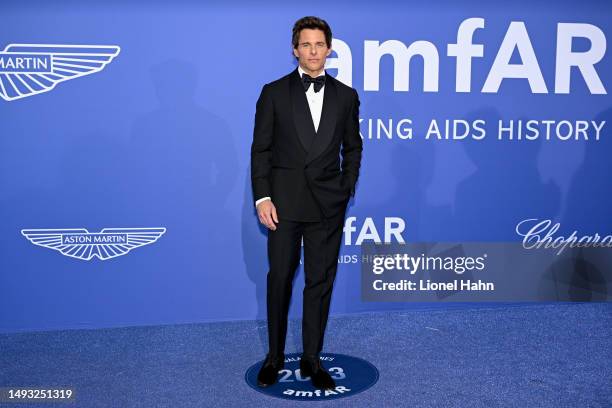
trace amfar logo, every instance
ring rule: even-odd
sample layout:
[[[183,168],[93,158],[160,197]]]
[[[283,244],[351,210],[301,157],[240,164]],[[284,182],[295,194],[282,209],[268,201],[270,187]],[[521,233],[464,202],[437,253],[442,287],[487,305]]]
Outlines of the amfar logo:
[[[591,94],[608,94],[595,67],[604,57],[606,50],[606,35],[598,26],[586,23],[558,23],[556,29],[556,44],[542,44],[541,48],[552,48],[555,54],[548,52],[542,55],[548,58],[554,54],[554,77],[546,83],[535,49],[531,41],[526,24],[522,21],[512,21],[496,51],[492,50],[496,55],[483,86],[479,87],[481,93],[498,93],[502,82],[506,79],[514,78],[527,80],[533,94],[546,94],[550,92],[550,82],[554,82],[552,91],[556,94],[570,94],[570,81],[578,77],[570,75],[573,70],[581,75]],[[363,91],[379,91],[380,65],[383,56],[390,55],[393,59],[393,92],[409,92],[410,64],[413,57],[420,57],[423,61],[423,92],[439,92],[440,66],[448,62],[440,57],[444,55],[433,42],[419,39],[407,45],[399,40],[392,39],[381,42],[377,40],[365,40],[363,46],[364,61],[363,72],[364,78]],[[485,28],[485,18],[469,18],[462,21],[457,30],[456,42],[447,44],[445,55],[456,60],[450,63],[455,66],[455,92],[460,93],[472,93],[472,65],[485,55],[485,44],[474,43],[473,36],[476,31]],[[352,87],[352,52],[347,42],[333,38],[332,47],[337,56],[328,58],[325,67],[329,69],[338,69],[337,79]],[[586,40],[590,43],[588,50],[576,50],[576,42]],[[517,64],[510,62],[515,49],[518,53],[522,62]]]
[[[45,92],[52,90],[58,83],[79,77],[99,72],[119,54],[121,47],[112,45],[77,45],[55,44],[9,44],[0,54],[0,97],[6,101],[10,101]]]
[[[98,233],[91,233],[84,229],[24,229],[20,232],[34,244],[58,251],[67,256],[88,261],[95,257],[105,260],[124,255],[135,248],[154,243],[166,232],[166,228],[106,228]]]
[[[384,217],[384,224],[382,229],[384,240],[381,240],[381,235],[374,222],[373,217],[366,217],[363,222],[359,221],[360,227],[354,225],[358,220],[355,216],[346,218],[343,230],[344,236],[344,245],[349,246],[354,245],[361,246],[364,241],[370,241],[378,244],[383,243],[390,243],[394,240],[399,243],[406,243],[402,235],[405,229],[405,220],[400,217]],[[352,233],[359,231],[355,242]]]

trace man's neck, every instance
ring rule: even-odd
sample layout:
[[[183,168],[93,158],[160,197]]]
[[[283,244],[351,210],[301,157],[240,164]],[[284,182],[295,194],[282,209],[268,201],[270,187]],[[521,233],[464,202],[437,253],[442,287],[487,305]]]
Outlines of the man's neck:
[[[300,69],[313,78],[315,78],[321,75],[325,72],[324,68],[316,72],[312,71],[311,72],[308,68],[302,67],[304,66],[299,65]]]

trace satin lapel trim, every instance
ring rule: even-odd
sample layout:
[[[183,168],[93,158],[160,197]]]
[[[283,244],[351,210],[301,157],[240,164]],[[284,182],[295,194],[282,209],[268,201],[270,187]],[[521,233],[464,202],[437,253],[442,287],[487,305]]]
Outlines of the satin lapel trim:
[[[326,73],[325,87],[321,117],[317,133],[311,146],[307,154],[305,164],[308,164],[324,151],[332,141],[336,125],[338,110],[338,100],[336,87],[332,77]],[[314,132],[314,127],[310,116],[310,123]],[[304,99],[307,105],[306,99],[304,94]]]
[[[309,150],[312,141],[316,139],[316,135],[311,113],[305,93],[304,88],[301,82],[297,68],[293,72],[290,78],[290,88],[292,108],[295,127],[300,142],[305,151]]]

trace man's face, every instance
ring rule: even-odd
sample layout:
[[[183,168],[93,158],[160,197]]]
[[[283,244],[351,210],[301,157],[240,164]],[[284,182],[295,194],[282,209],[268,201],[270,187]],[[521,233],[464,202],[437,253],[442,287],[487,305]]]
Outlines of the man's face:
[[[298,47],[293,49],[294,54],[299,60],[299,64],[305,72],[312,76],[320,74],[324,67],[327,56],[329,56],[332,50],[328,48],[325,39],[324,31],[317,29],[301,29],[299,36]]]

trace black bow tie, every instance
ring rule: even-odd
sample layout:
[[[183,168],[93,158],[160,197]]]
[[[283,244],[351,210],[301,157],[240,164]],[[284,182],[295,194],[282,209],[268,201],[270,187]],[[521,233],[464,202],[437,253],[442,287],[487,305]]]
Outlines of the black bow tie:
[[[313,78],[304,72],[302,75],[302,80],[304,87],[305,91],[307,91],[311,83],[315,84],[314,85],[314,89],[315,93],[320,91],[323,86],[324,86],[325,82],[325,74],[319,76],[315,78]]]

